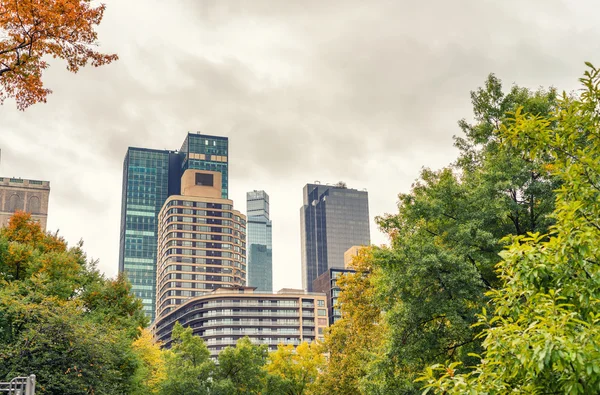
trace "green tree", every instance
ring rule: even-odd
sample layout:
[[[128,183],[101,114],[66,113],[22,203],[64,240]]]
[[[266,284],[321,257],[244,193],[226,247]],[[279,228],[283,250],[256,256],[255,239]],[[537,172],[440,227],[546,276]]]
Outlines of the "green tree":
[[[80,245],[70,249],[58,235],[45,234],[27,213],[16,213],[6,228],[0,230],[0,380],[35,373],[38,377],[38,392],[42,394],[130,394],[132,387],[132,378],[140,363],[131,350],[131,343],[138,335],[137,329],[148,322],[141,314],[141,302],[131,296],[129,284],[120,279],[108,280],[98,273],[93,262],[87,260]],[[91,289],[98,293],[95,297],[91,295]]]
[[[478,323],[483,329],[485,353],[473,371],[459,375],[457,362],[445,367],[435,365],[427,370],[421,380],[438,393],[525,394],[590,394],[600,392],[600,282],[600,161],[600,115],[600,71],[588,63],[589,69],[581,80],[584,88],[579,98],[563,95],[551,117],[540,116],[523,108],[517,109],[508,125],[502,127],[499,136],[505,144],[535,160],[550,158],[546,169],[563,182],[556,195],[556,206],[553,216],[556,222],[547,234],[535,233],[510,237],[511,246],[501,254],[503,259],[497,270],[504,286],[489,293],[495,312],[489,316],[484,309]]]
[[[173,344],[171,350],[165,353],[165,362],[166,380],[162,382],[159,394],[164,395],[177,395],[181,394],[192,395],[202,395],[211,393],[212,381],[211,375],[213,374],[215,368],[214,364],[210,359],[210,354],[202,338],[193,335],[192,328],[185,328],[177,322],[174,327],[172,334]]]
[[[369,393],[417,393],[419,387],[414,381],[423,368],[435,362],[460,361],[469,366],[477,361],[468,354],[480,352],[479,328],[473,328],[477,314],[488,301],[484,293],[500,284],[493,269],[503,245],[501,239],[510,234],[520,235],[537,231],[545,232],[553,221],[549,216],[552,210],[557,181],[548,176],[544,168],[547,157],[528,158],[516,148],[502,144],[502,138],[494,131],[515,122],[505,113],[521,106],[547,120],[556,105],[555,90],[533,92],[515,86],[505,95],[498,79],[491,75],[483,88],[471,93],[475,123],[458,122],[465,135],[455,140],[461,154],[453,165],[438,171],[424,170],[409,194],[399,195],[399,213],[378,218],[380,228],[390,236],[392,247],[376,249],[374,266],[377,270],[378,295],[385,313],[388,340],[380,359],[371,364],[369,375]]]
[[[270,353],[269,357],[269,361],[265,367],[268,374],[267,378],[267,382],[264,394],[269,395],[309,395],[314,394],[318,387],[316,383],[319,374],[325,366],[325,357],[323,356],[321,346],[316,343],[308,343],[304,342],[295,348],[291,345],[279,345],[277,351]]]
[[[265,381],[266,373],[264,369],[268,355],[268,347],[265,345],[254,345],[247,336],[238,340],[235,347],[228,347],[219,353],[217,366],[213,378],[215,382],[215,387],[214,394],[232,395],[239,394],[261,394]]]

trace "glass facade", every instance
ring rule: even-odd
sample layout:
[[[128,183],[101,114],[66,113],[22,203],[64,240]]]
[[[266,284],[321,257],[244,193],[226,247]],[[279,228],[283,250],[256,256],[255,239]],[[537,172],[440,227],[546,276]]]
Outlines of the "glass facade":
[[[351,246],[370,245],[368,198],[368,192],[348,188],[344,185],[332,185],[308,184],[304,187],[303,196],[303,205],[300,210],[301,228],[302,272],[302,283],[305,290],[313,291],[313,281],[329,268],[344,268],[344,254]]]
[[[180,152],[182,156],[181,173],[188,169],[216,171],[222,173],[222,198],[228,199],[228,138],[224,137],[189,133],[181,147]]]
[[[253,191],[247,193],[247,212],[248,252],[248,285],[252,287],[256,287],[258,291],[267,292],[271,292],[273,288],[272,283],[272,223],[269,217],[269,197],[267,193],[263,191]]]
[[[227,196],[227,147],[228,141],[227,137],[212,136],[188,133],[181,151],[158,150],[130,147],[125,157],[123,168],[122,201],[120,233],[119,272],[125,273],[132,284],[133,294],[142,300],[144,311],[153,322],[155,316],[157,244],[157,216],[168,196],[180,194],[181,177],[185,169],[206,167],[210,170],[221,171],[224,189],[223,195]]]
[[[157,236],[157,220],[158,214],[164,202],[168,196],[169,172],[169,158],[173,153],[166,151],[160,151],[134,148],[130,148],[125,158],[124,168],[121,225],[119,271],[124,272],[131,283],[134,295],[142,300],[144,310],[150,318],[154,320],[154,309],[156,274]]]

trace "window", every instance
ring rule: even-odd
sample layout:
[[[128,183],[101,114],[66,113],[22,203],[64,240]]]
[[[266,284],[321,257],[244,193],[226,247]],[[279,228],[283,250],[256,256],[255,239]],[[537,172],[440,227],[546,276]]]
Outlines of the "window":
[[[325,302],[322,300],[318,300],[318,305],[319,307],[323,307],[325,306]]]
[[[318,316],[326,316],[327,314],[325,309],[318,309]]]

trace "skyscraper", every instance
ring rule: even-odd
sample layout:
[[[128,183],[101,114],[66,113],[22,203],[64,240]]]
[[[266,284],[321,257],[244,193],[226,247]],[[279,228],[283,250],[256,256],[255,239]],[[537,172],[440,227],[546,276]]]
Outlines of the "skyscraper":
[[[221,172],[187,169],[181,180],[181,193],[168,197],[158,216],[157,310],[156,315],[157,320],[189,299],[199,296],[218,288],[229,286],[244,286],[246,282],[246,217],[234,209],[232,200],[221,198]]]
[[[180,193],[181,178],[185,169],[195,169],[217,171],[222,174],[222,197],[227,199],[228,183],[228,141],[226,137],[204,135],[196,133],[188,133],[180,151],[160,150],[130,147],[127,152],[124,160],[123,173],[122,204],[120,233],[119,272],[125,272],[132,285],[133,294],[142,300],[144,311],[154,321],[156,290],[157,216],[167,198]]]
[[[370,245],[368,201],[368,192],[350,189],[342,182],[335,185],[307,184],[303,190],[303,205],[300,210],[301,224],[302,272],[302,287],[309,291],[313,291],[313,280],[330,268],[344,268],[344,252],[354,245]]]
[[[257,191],[247,192],[247,211],[248,251],[248,285],[257,288],[257,292],[272,292],[272,223],[269,217],[269,195],[264,191]]]

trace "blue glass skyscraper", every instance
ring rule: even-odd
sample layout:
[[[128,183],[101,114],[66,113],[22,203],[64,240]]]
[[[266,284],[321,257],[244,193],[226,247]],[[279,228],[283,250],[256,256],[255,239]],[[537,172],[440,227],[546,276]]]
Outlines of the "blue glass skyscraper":
[[[181,176],[186,169],[195,169],[219,171],[222,175],[223,198],[227,198],[228,184],[228,141],[227,137],[203,135],[196,133],[188,133],[180,151],[159,150],[129,147],[124,160],[120,235],[119,272],[124,272],[131,283],[134,295],[142,300],[144,311],[153,321],[155,312],[156,286],[157,216],[168,196],[180,194]]]
[[[273,288],[272,283],[272,223],[269,217],[269,196],[265,191],[255,191],[247,193],[247,254],[248,285],[252,287],[256,287],[258,291],[271,292]]]

